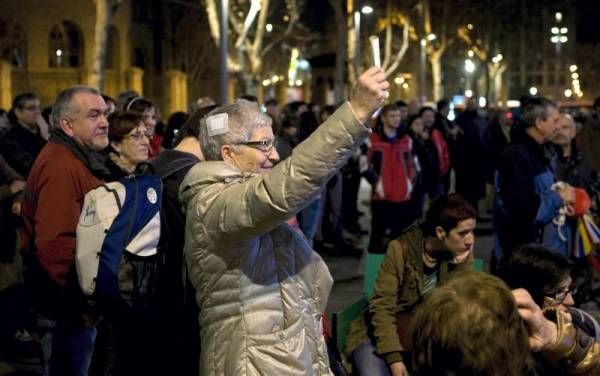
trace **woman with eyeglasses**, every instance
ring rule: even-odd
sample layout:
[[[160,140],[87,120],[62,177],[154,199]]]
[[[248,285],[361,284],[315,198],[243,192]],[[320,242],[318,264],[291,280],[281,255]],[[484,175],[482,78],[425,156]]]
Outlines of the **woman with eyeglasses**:
[[[373,67],[359,77],[351,98],[303,142],[296,146],[291,156],[277,164],[279,156],[273,145],[274,136],[270,118],[254,103],[242,100],[215,109],[200,121],[199,138],[205,161],[196,165],[189,171],[180,187],[180,198],[186,210],[185,255],[189,278],[195,289],[200,312],[201,344],[200,375],[331,375],[323,329],[323,315],[333,281],[325,262],[312,248],[302,234],[285,222],[312,201],[333,174],[341,168],[356,148],[368,137],[370,130],[366,124],[372,113],[383,104],[389,85],[382,69]]]
[[[130,112],[118,112],[110,115],[108,119],[109,123],[109,141],[108,154],[106,164],[111,173],[111,179],[117,180],[125,176],[132,174],[139,163],[147,161],[149,157],[149,137],[151,137],[140,115]]]
[[[571,275],[573,266],[567,258],[541,245],[532,244],[523,246],[514,252],[509,258],[501,276],[512,289],[522,288],[527,290],[537,305],[546,312],[550,312],[554,310],[566,312],[575,327],[600,343],[600,327],[598,323],[590,314],[574,306],[576,303],[573,297],[576,293],[576,288]]]

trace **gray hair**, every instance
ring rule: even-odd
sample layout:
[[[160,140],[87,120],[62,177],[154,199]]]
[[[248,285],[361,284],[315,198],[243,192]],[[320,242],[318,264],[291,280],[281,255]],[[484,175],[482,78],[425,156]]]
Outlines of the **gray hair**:
[[[531,98],[527,103],[524,108],[523,113],[523,120],[527,128],[534,126],[537,119],[544,121],[547,119],[548,113],[548,109],[551,107],[558,108],[558,106],[553,102],[545,98]]]
[[[77,85],[64,90],[58,94],[52,107],[50,120],[52,128],[56,129],[60,128],[60,120],[68,116],[72,115],[74,111],[72,100],[75,95],[81,93],[87,93],[101,96],[101,93],[97,89],[90,87],[81,85]]]
[[[206,161],[217,160],[222,160],[221,149],[222,145],[235,145],[240,143],[249,141],[250,137],[257,129],[271,126],[271,118],[260,112],[257,104],[243,99],[238,99],[232,104],[219,107],[210,112],[200,120],[199,139],[202,152]],[[228,114],[228,123],[229,131],[223,134],[210,137],[208,134],[206,119],[211,116],[215,115],[223,113]]]

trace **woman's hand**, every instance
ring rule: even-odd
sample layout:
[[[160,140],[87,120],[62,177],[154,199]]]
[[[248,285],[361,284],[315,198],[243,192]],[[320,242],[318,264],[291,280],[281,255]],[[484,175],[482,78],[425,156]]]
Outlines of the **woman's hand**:
[[[388,95],[389,82],[387,82],[385,73],[381,68],[375,67],[371,67],[360,76],[357,80],[352,91],[350,103],[358,119],[364,124],[371,126],[374,122],[367,123],[371,115],[377,108],[382,106]]]

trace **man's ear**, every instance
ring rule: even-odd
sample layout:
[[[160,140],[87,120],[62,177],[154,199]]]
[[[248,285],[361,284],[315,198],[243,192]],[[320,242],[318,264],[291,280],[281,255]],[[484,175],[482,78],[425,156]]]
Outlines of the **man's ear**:
[[[435,227],[436,237],[440,240],[444,240],[446,237],[446,232],[441,226],[437,226]]]
[[[541,127],[540,123],[543,121],[542,119],[538,118],[536,118],[534,124],[534,128],[539,131]]]
[[[233,155],[234,151],[232,146],[230,145],[223,145],[220,150],[221,156],[224,162],[234,163],[233,159]]]
[[[75,136],[74,135],[72,124],[67,118],[64,118],[59,120],[60,129],[66,134],[71,137]]]

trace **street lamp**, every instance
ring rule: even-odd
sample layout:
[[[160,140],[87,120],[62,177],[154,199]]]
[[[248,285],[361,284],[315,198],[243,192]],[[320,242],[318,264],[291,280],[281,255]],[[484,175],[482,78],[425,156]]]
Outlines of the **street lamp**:
[[[471,58],[467,58],[466,60],[465,58],[464,68],[466,73],[467,79],[466,88],[467,86],[468,91],[471,91],[472,87],[470,86],[472,86],[471,79],[472,81],[472,76],[476,68],[474,62]]]
[[[530,95],[534,96],[537,95],[538,91],[538,90],[535,86],[531,86],[533,87],[530,87],[529,91]]]
[[[361,12],[366,15],[373,13],[373,8],[371,6],[367,5],[366,5],[362,7]]]
[[[423,37],[420,41],[420,66],[419,85],[420,97],[421,103],[424,103],[426,98],[426,71],[425,73],[426,67],[426,53],[427,39]]]
[[[560,85],[559,80],[560,76],[561,56],[561,48],[562,44],[568,42],[567,32],[568,34],[568,27],[561,27],[560,24],[563,18],[562,13],[556,11],[555,16],[556,25],[551,28],[551,34],[550,41],[555,44],[555,54],[556,52],[555,67],[554,81],[555,87],[555,99],[558,99],[560,94]]]

